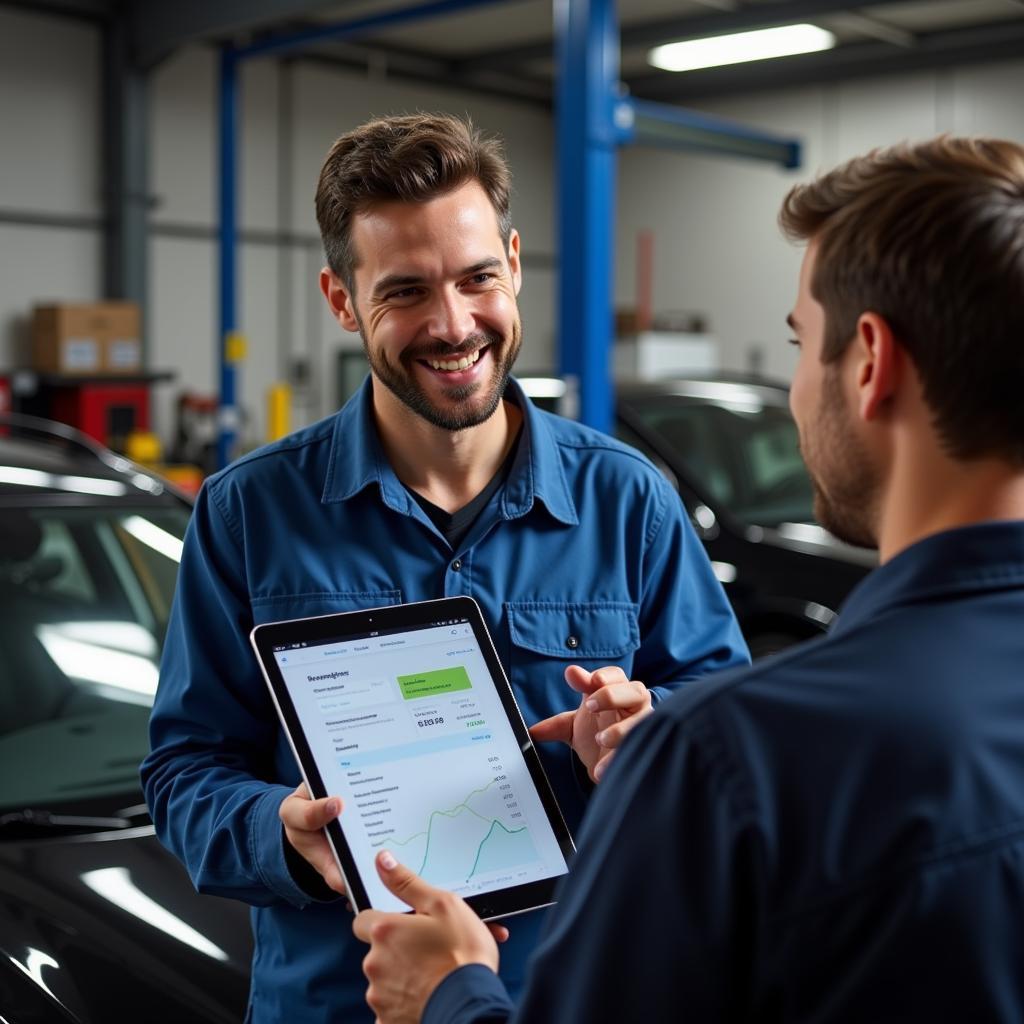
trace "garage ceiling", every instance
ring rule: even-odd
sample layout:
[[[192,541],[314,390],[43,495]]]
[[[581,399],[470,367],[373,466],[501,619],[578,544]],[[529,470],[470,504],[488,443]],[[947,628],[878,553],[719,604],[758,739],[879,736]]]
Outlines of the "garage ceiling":
[[[903,0],[881,3],[858,3],[851,0],[624,0],[619,4],[622,44],[622,80],[635,97],[682,103],[718,96],[1024,57],[1024,0]],[[379,28],[342,41],[321,42],[301,52],[304,59],[387,72],[398,76],[449,84],[550,105],[554,73],[552,0],[501,0],[458,13]],[[422,0],[181,0],[175,3],[132,0],[8,0],[6,5],[126,25],[140,65],[151,65],[181,45],[201,41],[247,43],[332,22],[348,22],[418,6]],[[661,72],[647,64],[646,52],[657,43],[806,21],[832,31],[838,40],[835,50],[684,73]]]

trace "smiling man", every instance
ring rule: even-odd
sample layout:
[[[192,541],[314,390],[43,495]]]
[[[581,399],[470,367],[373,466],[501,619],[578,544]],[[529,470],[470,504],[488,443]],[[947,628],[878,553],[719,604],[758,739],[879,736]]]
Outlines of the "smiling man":
[[[322,826],[341,809],[336,799],[309,801],[247,641],[255,623],[458,595],[478,601],[534,738],[574,742],[545,744],[540,754],[569,827],[578,825],[590,787],[623,737],[663,696],[696,676],[748,659],[730,608],[674,491],[644,457],[612,439],[535,409],[509,375],[520,346],[520,241],[509,213],[510,179],[499,148],[456,117],[420,115],[372,121],[337,140],[321,172],[316,204],[327,260],[319,285],[339,325],[361,334],[371,372],[359,393],[336,415],[241,459],[205,483],[187,537],[152,722],[152,751],[143,767],[147,798],[161,839],[183,859],[198,889],[252,903],[256,945],[248,1021],[292,1024],[369,1021],[358,944]],[[539,914],[517,917],[502,960],[502,978],[516,992],[537,937]]]

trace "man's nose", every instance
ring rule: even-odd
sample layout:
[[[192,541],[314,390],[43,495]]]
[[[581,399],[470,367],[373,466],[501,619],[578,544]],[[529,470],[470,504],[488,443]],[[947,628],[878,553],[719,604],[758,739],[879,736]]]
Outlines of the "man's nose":
[[[431,305],[427,329],[431,337],[453,344],[460,343],[475,330],[475,318],[473,312],[471,299],[454,288],[438,292]]]

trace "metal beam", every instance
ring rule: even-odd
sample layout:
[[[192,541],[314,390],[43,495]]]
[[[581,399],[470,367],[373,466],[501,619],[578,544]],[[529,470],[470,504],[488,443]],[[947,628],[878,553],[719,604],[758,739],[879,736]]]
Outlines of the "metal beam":
[[[851,30],[864,36],[894,45],[911,48],[917,45],[917,34],[892,25],[878,18],[868,16],[858,13],[838,13],[831,20],[831,27],[843,30]]]
[[[717,155],[770,161],[789,169],[800,167],[802,146],[798,140],[775,135],[708,115],[660,103],[631,99],[625,101],[633,115],[633,124],[626,134],[626,141],[635,144],[710,153]]]
[[[551,81],[531,76],[514,75],[507,71],[485,76],[482,72],[469,76],[453,74],[447,61],[408,58],[404,55],[394,59],[370,50],[360,51],[355,47],[349,47],[338,53],[327,51],[300,55],[295,60],[332,69],[367,74],[380,65],[377,58],[381,57],[388,80],[398,80],[435,87],[439,86],[470,91],[477,95],[485,95],[550,111],[553,105]]]
[[[104,293],[107,298],[128,300],[137,303],[143,314],[143,363],[146,357],[145,328],[148,240],[148,92],[146,76],[129,62],[127,29],[124,22],[115,19],[106,25],[103,34],[103,137],[105,226],[103,255],[104,271]]]
[[[364,35],[369,32],[389,28],[395,25],[454,13],[480,6],[493,6],[499,3],[515,3],[523,0],[430,0],[428,2],[342,22],[334,22],[288,34],[274,36],[237,49],[238,58],[247,58],[256,56],[279,55],[304,49],[322,42]]]
[[[133,0],[128,11],[134,60],[142,67],[152,67],[180,46],[201,40],[222,40],[271,26],[287,19],[309,15],[320,9],[338,8],[338,0],[177,0],[173,3]]]
[[[725,34],[744,30],[798,22],[841,11],[852,10],[864,5],[854,0],[773,0],[732,10],[686,17],[673,17],[628,25],[620,31],[622,49],[708,35]],[[550,58],[552,54],[551,41],[546,40],[479,53],[455,62],[458,70],[465,72],[486,68],[517,66],[534,61]],[[920,4],[927,0],[915,0]]]
[[[113,15],[113,0],[0,0],[0,6],[17,8],[44,15],[62,16],[92,22],[101,22],[109,20]]]
[[[684,103],[710,97],[759,93],[763,91],[870,77],[892,75],[1024,57],[1024,19],[1018,18],[988,25],[950,30],[918,36],[916,45],[910,49],[875,42],[848,45],[824,52],[678,74],[662,73],[630,78],[628,84],[632,94],[647,99]]]

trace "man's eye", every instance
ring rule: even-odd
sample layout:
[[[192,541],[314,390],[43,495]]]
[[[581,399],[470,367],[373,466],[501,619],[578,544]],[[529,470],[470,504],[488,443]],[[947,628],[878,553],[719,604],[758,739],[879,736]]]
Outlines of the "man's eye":
[[[469,279],[469,283],[474,284],[484,284],[494,279],[495,275],[491,273],[483,272],[474,275]]]
[[[798,347],[800,347],[800,343],[799,339],[790,337],[788,340],[788,344]]]
[[[400,289],[390,293],[385,297],[389,300],[399,300],[412,297],[416,294],[416,289],[410,287],[408,288]]]

